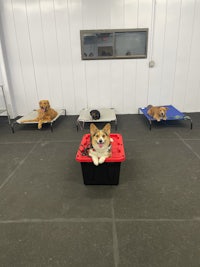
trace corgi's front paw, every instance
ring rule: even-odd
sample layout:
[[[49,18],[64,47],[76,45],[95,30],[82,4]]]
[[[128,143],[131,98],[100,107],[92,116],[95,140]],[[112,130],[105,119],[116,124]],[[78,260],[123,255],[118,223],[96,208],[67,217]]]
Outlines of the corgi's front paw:
[[[105,163],[104,162],[106,158],[104,157],[100,157],[99,160],[99,164]]]
[[[92,157],[92,158],[94,165],[98,166],[99,162],[97,157]]]

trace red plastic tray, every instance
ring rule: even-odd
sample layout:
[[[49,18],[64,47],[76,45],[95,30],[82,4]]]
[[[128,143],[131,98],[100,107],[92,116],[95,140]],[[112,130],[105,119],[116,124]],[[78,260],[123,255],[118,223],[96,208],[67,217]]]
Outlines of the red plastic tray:
[[[121,162],[125,160],[125,154],[122,136],[119,134],[110,134],[110,136],[113,140],[112,145],[112,156],[107,158],[105,161],[106,162]],[[84,148],[85,148],[89,147],[90,143],[90,134],[85,134],[83,137],[77,153],[76,156],[76,161],[81,162],[92,162],[92,158],[88,156],[82,155],[83,151],[84,153]]]

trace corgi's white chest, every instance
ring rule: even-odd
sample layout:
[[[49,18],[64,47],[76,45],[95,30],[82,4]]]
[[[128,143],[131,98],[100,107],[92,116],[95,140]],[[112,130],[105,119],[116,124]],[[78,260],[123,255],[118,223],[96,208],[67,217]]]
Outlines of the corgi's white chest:
[[[97,146],[96,146],[92,149],[94,149],[94,151],[98,157],[101,157],[103,155],[107,155],[108,151],[109,153],[109,148],[107,147],[101,147],[101,148]]]

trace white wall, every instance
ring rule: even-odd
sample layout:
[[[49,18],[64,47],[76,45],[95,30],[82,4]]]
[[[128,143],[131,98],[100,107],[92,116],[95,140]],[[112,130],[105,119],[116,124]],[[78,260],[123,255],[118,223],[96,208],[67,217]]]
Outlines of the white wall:
[[[78,114],[82,107],[114,107],[118,114],[131,113],[137,113],[138,108],[151,104],[159,105],[164,104],[173,104],[182,111],[200,111],[200,33],[199,29],[200,21],[200,1],[194,0],[76,0],[0,0],[0,34],[10,93],[15,115],[22,115],[37,107],[39,99],[49,99],[53,107],[65,107],[68,114]],[[139,28],[149,28],[148,59],[114,60],[82,61],[80,45],[80,29]],[[148,64],[152,58],[155,62],[155,68],[149,68]]]

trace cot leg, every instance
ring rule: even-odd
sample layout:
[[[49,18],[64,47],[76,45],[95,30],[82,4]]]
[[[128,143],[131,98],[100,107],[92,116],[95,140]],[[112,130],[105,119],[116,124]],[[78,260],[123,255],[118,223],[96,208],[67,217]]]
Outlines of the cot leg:
[[[11,129],[13,134],[15,133],[14,128],[15,124],[14,121],[11,125]]]
[[[81,124],[81,121],[78,121],[77,119],[76,126],[78,132],[80,126],[80,130],[83,130],[84,128],[84,122],[83,120]]]
[[[152,124],[151,120],[149,120],[149,128],[151,131]]]
[[[186,120],[190,120],[190,128],[192,131],[193,125],[193,124],[192,120],[190,116],[185,116],[184,119]]]
[[[190,120],[190,124],[191,122],[190,128],[192,131],[193,125],[191,117]]]
[[[117,120],[115,120],[115,130],[117,130]]]
[[[14,135],[15,131],[15,125],[18,123],[14,120],[11,124],[11,126],[10,124],[12,132]]]

